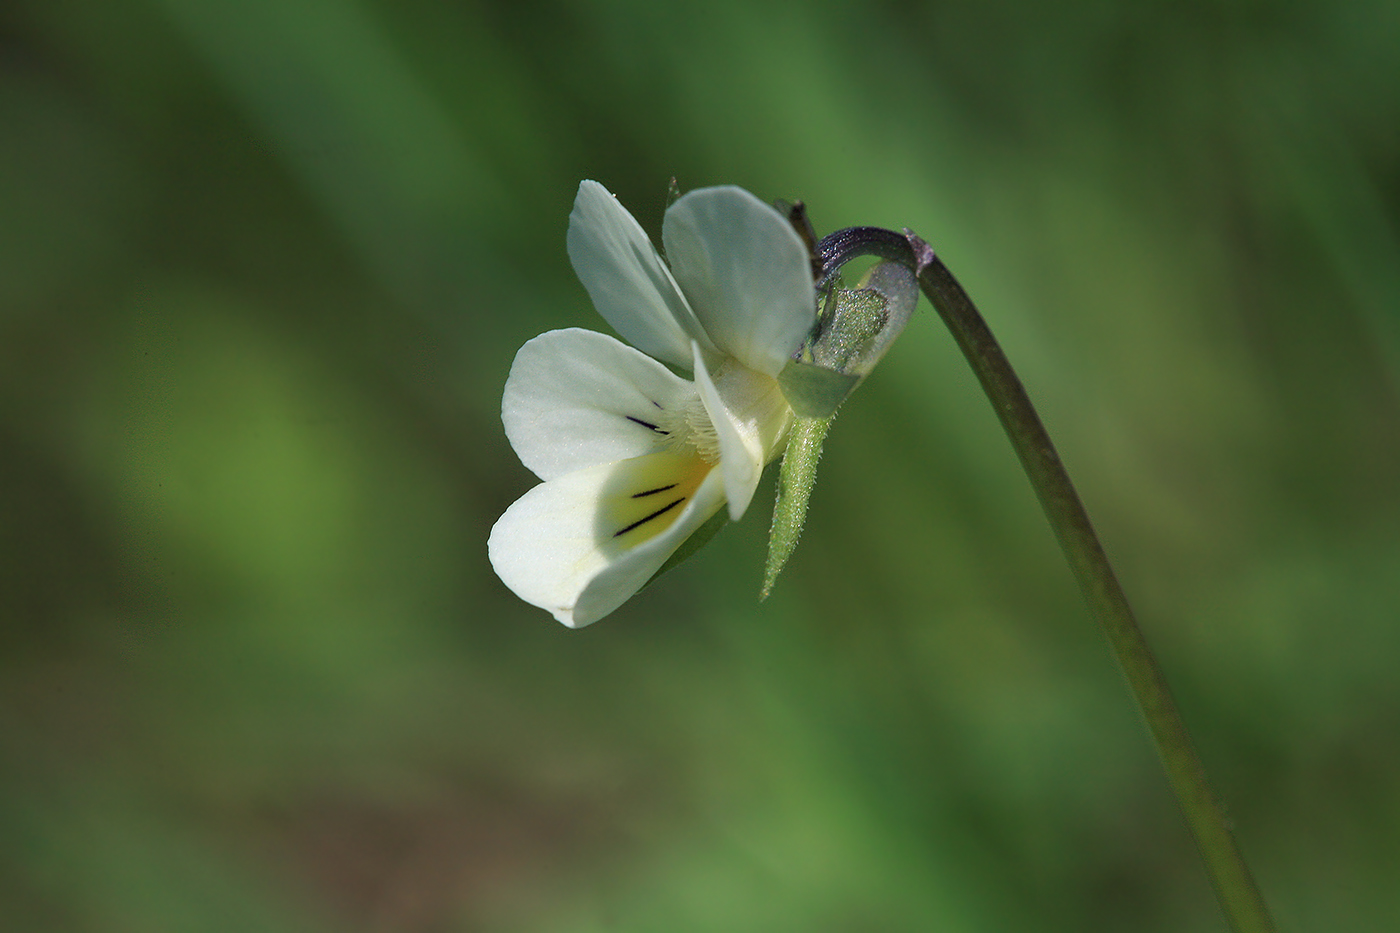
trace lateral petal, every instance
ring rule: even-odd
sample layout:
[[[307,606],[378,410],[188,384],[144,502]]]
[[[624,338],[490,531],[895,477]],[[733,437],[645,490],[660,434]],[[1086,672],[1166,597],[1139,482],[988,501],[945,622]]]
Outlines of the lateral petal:
[[[720,461],[731,520],[740,519],[751,501],[765,465],[781,451],[791,422],[791,411],[776,380],[763,374],[739,365],[728,365],[712,377],[697,346],[693,351],[696,385],[719,441]]]
[[[649,580],[672,553],[719,509],[725,499],[720,472],[695,455],[662,452],[576,471],[536,486],[509,507],[493,527],[488,542],[489,559],[501,580],[524,601],[549,611],[563,624],[578,629],[614,611]]]
[[[749,192],[734,186],[697,189],[680,198],[665,214],[662,239],[674,278],[715,346],[752,369],[775,377],[816,324],[816,297],[807,247],[783,216]]]
[[[690,342],[695,340],[712,353],[711,343],[653,244],[634,217],[598,182],[586,180],[581,183],[570,218],[567,246],[572,265],[599,313],[624,338],[643,353],[683,369],[690,365]]]
[[[696,390],[692,383],[680,378],[648,356],[604,334],[573,328],[547,332],[525,343],[516,356],[504,388],[502,418],[509,441],[524,465],[546,481],[581,468],[641,456],[654,450],[667,434],[657,423],[660,412],[683,409]]]

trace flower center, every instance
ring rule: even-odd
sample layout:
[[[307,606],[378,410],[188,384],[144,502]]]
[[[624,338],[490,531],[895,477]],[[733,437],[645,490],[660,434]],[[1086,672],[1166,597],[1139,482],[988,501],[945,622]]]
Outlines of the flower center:
[[[731,418],[737,432],[750,439],[756,449],[751,452],[769,462],[783,451],[793,413],[775,379],[740,366],[725,362],[714,372],[714,383],[724,409],[719,416]],[[696,391],[677,407],[656,413],[651,429],[666,436],[659,446],[662,450],[699,457],[708,464],[718,464],[722,453],[719,433],[700,393]]]
[[[658,427],[667,432],[664,448],[679,454],[698,454],[706,463],[713,464],[720,460],[720,444],[717,432],[700,395],[696,392],[688,398],[682,408],[658,413],[657,419]]]

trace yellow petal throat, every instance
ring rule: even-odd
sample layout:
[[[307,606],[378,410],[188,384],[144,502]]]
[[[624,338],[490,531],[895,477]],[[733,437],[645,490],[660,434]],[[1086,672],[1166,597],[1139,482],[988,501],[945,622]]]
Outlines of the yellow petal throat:
[[[661,451],[634,460],[615,490],[608,490],[604,496],[599,511],[598,535],[623,549],[635,547],[655,537],[671,527],[680,516],[714,466],[692,449],[688,452]]]

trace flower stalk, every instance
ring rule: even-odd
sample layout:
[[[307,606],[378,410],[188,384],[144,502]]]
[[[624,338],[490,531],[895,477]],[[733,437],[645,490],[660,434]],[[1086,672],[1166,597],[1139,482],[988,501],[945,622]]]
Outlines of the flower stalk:
[[[1100,542],[1082,502],[1018,376],[973,302],[928,244],[906,228],[903,235],[879,228],[861,227],[838,231],[821,240],[819,251],[827,278],[854,256],[873,255],[907,265],[914,273],[921,289],[942,318],[975,373],[996,412],[1039,499],[1093,616],[1103,629],[1149,729],[1171,785],[1191,831],[1224,914],[1235,933],[1271,933],[1276,930],[1259,889],[1243,857],[1160,668]]]

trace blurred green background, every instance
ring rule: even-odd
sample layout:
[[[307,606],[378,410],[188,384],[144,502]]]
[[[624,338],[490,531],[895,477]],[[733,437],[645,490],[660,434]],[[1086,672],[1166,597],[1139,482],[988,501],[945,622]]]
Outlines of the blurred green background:
[[[1037,401],[1119,567],[1284,930],[1400,930],[1400,7],[1393,2],[963,2],[462,3],[449,0],[21,0],[0,11],[0,907],[7,931],[1181,931],[1225,928],[1145,734],[996,422],[936,317],[925,309],[834,425],[803,542],[769,602],[757,604],[771,480],[744,521],[602,624],[572,633],[506,592],[485,560],[489,525],[532,482],[499,426],[500,391],[516,347],[560,325],[603,328],[567,263],[563,232],[579,179],[598,178],[656,232],[672,174],[683,188],[736,182],[767,198],[805,198],[820,233],[856,223],[917,229],[977,298]]]

